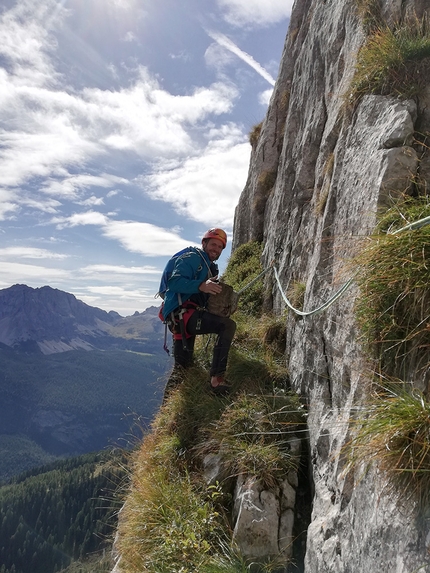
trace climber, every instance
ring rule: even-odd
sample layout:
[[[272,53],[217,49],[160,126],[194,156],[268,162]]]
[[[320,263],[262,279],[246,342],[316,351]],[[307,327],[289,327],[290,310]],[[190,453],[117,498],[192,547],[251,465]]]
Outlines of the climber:
[[[165,398],[175,386],[181,382],[183,370],[192,365],[195,340],[197,334],[217,334],[210,371],[210,389],[216,394],[223,395],[228,393],[229,389],[225,376],[229,351],[236,328],[236,324],[231,318],[219,316],[208,311],[207,306],[209,296],[215,296],[222,292],[222,287],[218,282],[218,268],[215,262],[221,254],[227,243],[226,233],[222,229],[212,228],[203,235],[201,248],[190,247],[176,256],[171,274],[167,281],[167,289],[164,294],[164,300],[161,312],[164,320],[170,321],[174,339],[173,345],[174,367],[165,390]]]

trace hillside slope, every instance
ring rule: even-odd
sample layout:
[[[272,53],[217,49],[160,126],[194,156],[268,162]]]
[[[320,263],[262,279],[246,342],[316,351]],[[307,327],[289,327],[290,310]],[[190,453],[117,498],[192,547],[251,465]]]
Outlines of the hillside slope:
[[[120,440],[124,447],[135,422],[144,427],[150,422],[159,406],[165,382],[165,374],[172,364],[163,349],[164,328],[154,307],[126,318],[87,305],[70,294],[48,287],[33,289],[24,285],[16,285],[0,291],[0,370],[0,441],[2,448],[2,466],[0,470],[0,480],[9,478],[19,472],[50,461],[56,457],[76,455],[101,449]]]
[[[76,571],[97,573],[108,570],[108,560],[103,560],[103,552],[109,547],[119,505],[119,491],[126,474],[126,457],[119,452],[94,453],[45,466],[34,471],[22,474],[12,483],[0,487],[0,568],[3,573],[47,573],[53,571],[72,571],[74,563],[80,564]]]
[[[0,342],[16,350],[37,351],[48,354],[77,349],[87,350],[117,348],[144,351],[154,347],[155,340],[161,340],[163,333],[163,327],[157,315],[158,309],[154,306],[141,313],[136,312],[133,316],[122,317],[116,312],[107,312],[96,307],[92,307],[77,299],[74,295],[46,286],[39,288],[33,288],[20,284],[0,290]]]

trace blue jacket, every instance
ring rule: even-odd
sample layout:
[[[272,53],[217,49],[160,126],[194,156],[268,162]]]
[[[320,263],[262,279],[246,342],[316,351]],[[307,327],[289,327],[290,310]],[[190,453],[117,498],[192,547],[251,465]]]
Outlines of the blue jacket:
[[[163,314],[165,318],[187,300],[192,300],[203,307],[206,304],[208,296],[201,292],[198,287],[211,276],[218,275],[218,269],[217,265],[211,262],[205,252],[200,249],[196,248],[177,257],[173,271],[168,281],[168,286],[164,300]]]

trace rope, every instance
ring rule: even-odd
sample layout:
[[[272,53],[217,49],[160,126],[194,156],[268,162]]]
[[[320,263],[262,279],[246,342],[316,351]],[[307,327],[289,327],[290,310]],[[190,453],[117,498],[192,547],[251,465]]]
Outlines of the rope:
[[[430,216],[429,216],[409,224],[389,234],[396,234],[403,231],[408,230],[414,230],[422,227],[428,224],[430,224]]]
[[[294,308],[291,303],[286,296],[284,292],[280,281],[278,272],[272,261],[272,264],[265,269],[251,281],[242,288],[235,294],[239,295],[253,284],[259,279],[267,272],[273,269],[278,286],[281,294],[286,304],[292,311],[301,316],[309,316],[317,314],[322,312],[334,303],[349,287],[353,283],[353,278],[349,279],[329,300],[315,310],[308,312],[304,312]]]
[[[284,301],[289,308],[298,315],[303,317],[315,315],[320,313],[325,310],[341,297],[346,290],[350,287],[353,281],[353,278],[349,279],[334,295],[323,304],[317,308],[313,310],[308,312],[304,312],[294,308],[288,299],[283,291],[282,287],[276,267],[273,267],[275,275],[276,280],[278,284],[279,289]]]
[[[324,303],[322,305],[311,311],[305,312],[295,308],[288,299],[284,293],[277,269],[273,262],[249,283],[237,292],[238,296],[241,293],[253,284],[267,272],[272,269],[273,269],[278,287],[284,301],[288,308],[298,315],[304,317],[315,315],[323,312],[338,300],[348,289],[351,285],[355,277],[352,277],[332,296]],[[392,235],[408,230],[414,230],[430,224],[430,215],[417,221],[411,223],[391,233]]]
[[[265,269],[257,276],[236,293],[238,295],[239,295],[244,291],[251,286],[260,278],[273,267],[273,264],[270,265],[270,266]]]

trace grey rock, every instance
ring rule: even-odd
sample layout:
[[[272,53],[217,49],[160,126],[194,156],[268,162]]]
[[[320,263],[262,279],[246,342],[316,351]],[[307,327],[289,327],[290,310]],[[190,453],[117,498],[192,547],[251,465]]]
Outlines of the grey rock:
[[[378,212],[392,205],[400,195],[411,193],[417,173],[428,187],[430,180],[430,155],[427,149],[418,159],[414,143],[415,132],[427,133],[430,129],[430,87],[412,101],[402,101],[395,97],[368,95],[354,105],[348,105],[348,95],[358,53],[367,35],[354,0],[295,0],[278,78],[258,142],[252,152],[248,178],[236,210],[233,247],[257,238],[264,238],[263,266],[275,260],[284,293],[295,281],[306,282],[304,311],[316,309],[354,275],[349,262],[375,227]],[[373,366],[363,349],[354,313],[357,288],[353,283],[344,295],[323,313],[298,320],[291,311],[286,318],[286,364],[294,388],[308,403],[309,448],[313,487],[312,516],[308,526],[306,550],[303,565],[304,573],[393,573],[430,570],[429,545],[429,523],[417,520],[417,509],[412,502],[396,497],[386,478],[374,468],[364,475],[345,466],[343,447],[350,438],[350,419],[365,399]],[[280,510],[272,497],[265,507],[254,486],[243,484],[238,494],[240,499],[235,534],[246,546],[252,513],[265,527],[270,520],[274,529],[279,527]],[[383,17],[388,25],[415,14],[420,18],[429,8],[425,0],[382,0],[380,4]],[[272,274],[267,274],[266,285],[269,291],[265,306],[279,313],[284,312],[285,302]],[[274,185],[266,194],[258,216],[250,212],[260,192],[259,177],[264,170],[276,173]],[[418,374],[411,362],[404,376],[423,390],[428,389],[428,378]],[[274,551],[274,534],[262,526],[262,536],[267,538],[267,554]],[[257,536],[255,555],[262,556],[261,542]],[[281,110],[281,100],[288,103]],[[307,477],[299,474],[299,482]],[[242,523],[245,533],[239,532]]]
[[[223,455],[219,454],[209,454],[204,457],[203,462],[203,475],[205,482],[209,485],[214,485],[218,482],[220,483],[224,481],[228,476],[225,469],[225,464],[223,464]]]
[[[252,477],[238,479],[235,494],[235,525],[233,535],[233,541],[238,547],[242,556],[249,561],[256,561],[279,557],[281,552],[285,554],[286,562],[290,556],[292,532],[292,520],[285,516],[282,522],[282,529],[279,528],[281,515],[280,506],[279,492],[275,491],[264,490],[259,482]],[[279,535],[281,539],[281,545],[279,541]]]

